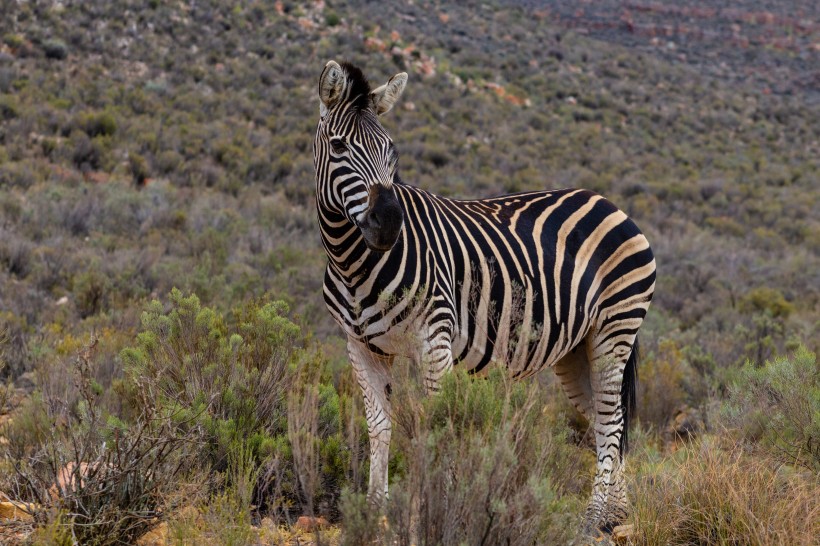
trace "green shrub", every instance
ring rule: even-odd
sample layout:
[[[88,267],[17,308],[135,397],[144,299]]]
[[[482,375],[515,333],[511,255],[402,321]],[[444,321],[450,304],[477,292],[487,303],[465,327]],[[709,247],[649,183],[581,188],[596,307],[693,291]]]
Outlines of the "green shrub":
[[[86,318],[96,314],[104,310],[107,306],[112,286],[111,281],[105,273],[101,271],[99,263],[92,265],[87,271],[79,274],[73,279],[73,292],[76,305],[81,318]]]
[[[336,12],[328,11],[325,16],[325,22],[328,27],[334,27],[340,24],[341,20],[340,16]]]
[[[97,170],[101,167],[104,151],[97,139],[93,139],[81,131],[74,131],[71,135],[70,139],[71,147],[71,160],[78,169],[85,170]]]
[[[181,155],[173,150],[165,150],[159,154],[156,159],[156,165],[160,172],[164,174],[168,174],[177,170],[183,164],[183,159]]]
[[[26,399],[18,410],[18,416],[9,424],[3,428],[3,435],[7,441],[3,451],[13,460],[24,461],[38,453],[47,440],[53,421],[48,414],[46,402],[41,392],[35,392],[30,398]]]
[[[4,237],[0,241],[0,269],[5,271],[20,278],[26,277],[31,270],[32,254],[32,245],[27,241],[15,235],[3,233]]]
[[[129,153],[129,166],[134,183],[138,186],[143,186],[148,178],[150,173],[147,163],[144,157],[139,154],[131,152],[133,153]]]
[[[26,190],[37,182],[36,174],[28,162],[11,162],[0,166],[0,187],[4,186],[9,187],[14,187]]]
[[[68,54],[68,47],[62,40],[56,39],[51,39],[43,42],[43,48],[46,58],[60,60],[67,58]]]
[[[24,39],[21,35],[12,33],[8,33],[3,36],[3,42],[11,48],[15,48],[20,47],[24,43]]]
[[[81,113],[76,120],[76,126],[86,133],[89,137],[106,136],[111,136],[117,131],[117,123],[115,118],[110,112],[92,112]]]
[[[181,418],[201,427],[206,448],[199,455],[213,470],[224,474],[230,467],[231,456],[241,450],[254,466],[254,504],[284,515],[319,506],[329,515],[333,515],[342,487],[348,486],[348,449],[342,424],[350,411],[348,397],[340,397],[327,373],[324,362],[304,337],[299,327],[287,318],[288,308],[283,302],[251,303],[237,309],[227,318],[213,309],[203,307],[196,296],[185,296],[175,288],[170,294],[170,310],[166,311],[159,301],[152,302],[142,316],[143,331],[139,334],[137,346],[122,351],[122,357],[134,383],[151,385],[161,404],[174,408]],[[225,485],[233,486],[233,478],[227,473]]]
[[[658,353],[649,355],[640,362],[638,392],[638,415],[642,424],[651,425],[657,432],[663,432],[679,410],[689,405],[696,405],[703,400],[692,399],[693,373],[677,343],[666,339],[660,343]]]
[[[9,121],[19,116],[19,110],[16,101],[10,96],[2,96],[0,99],[0,120]]]
[[[741,298],[740,303],[740,310],[748,312],[769,312],[774,318],[788,318],[795,306],[786,300],[782,292],[778,289],[767,287],[758,287],[750,291]]]
[[[279,302],[266,304],[249,312],[234,331],[230,331],[222,315],[211,309],[202,306],[196,296],[185,297],[179,290],[171,292],[171,310],[166,313],[159,301],[152,302],[142,316],[143,331],[138,337],[138,346],[124,351],[122,355],[131,373],[154,382],[158,391],[170,403],[194,414],[200,413],[211,437],[212,447],[211,459],[217,464],[226,465],[230,440],[250,438],[265,429],[274,430],[284,416],[281,401],[289,387],[285,382],[289,375],[289,367],[297,363],[303,343],[299,328],[283,316],[287,308]]]
[[[58,145],[56,139],[45,137],[47,138],[43,138],[40,144],[41,149],[44,156],[50,158],[54,153],[57,149]]]
[[[772,456],[790,464],[802,466],[820,474],[820,369],[815,354],[802,346],[790,357],[779,357],[760,366],[747,363],[730,389],[730,397],[725,407],[725,413],[730,423],[737,427],[742,437],[748,442],[759,442]]]
[[[368,503],[365,493],[356,493],[346,489],[341,496],[340,509],[343,516],[343,529],[342,544],[346,546],[358,546],[362,544],[390,544],[386,541],[379,542],[379,537],[383,532],[385,520],[381,516],[377,510],[373,510]]]
[[[560,417],[553,416],[543,389],[537,383],[513,382],[503,370],[492,370],[486,378],[477,378],[458,370],[445,377],[439,394],[424,398],[411,378],[391,383],[396,426],[393,470],[395,478],[387,507],[386,543],[409,543],[413,536],[422,544],[554,544],[570,542],[578,528],[584,503],[577,477],[580,472],[579,462],[589,460],[567,443],[568,429]],[[359,496],[347,495],[342,504],[346,544],[361,544],[371,538],[373,517],[359,512],[364,508]]]

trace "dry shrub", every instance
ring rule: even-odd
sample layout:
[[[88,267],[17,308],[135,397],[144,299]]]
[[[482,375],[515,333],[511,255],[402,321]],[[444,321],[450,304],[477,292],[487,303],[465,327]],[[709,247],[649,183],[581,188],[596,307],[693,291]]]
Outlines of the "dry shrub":
[[[13,385],[10,378],[4,381],[0,380],[0,415],[7,413],[7,406],[13,394]],[[6,330],[0,324],[0,378],[6,377],[4,373],[7,367],[7,364],[4,358],[5,349],[8,344],[8,335]]]
[[[692,374],[690,369],[684,358],[682,352],[673,341],[665,341],[660,344],[658,354],[653,355],[642,362],[639,373],[638,397],[638,413],[641,423],[652,425],[657,431],[662,431],[682,407],[689,401],[685,387]]]
[[[318,433],[319,417],[319,369],[311,366],[303,366],[299,372],[292,391],[288,394],[288,437],[293,455],[293,462],[300,486],[306,502],[307,513],[312,516],[315,510],[314,501],[320,475],[319,462],[319,454],[320,438]]]
[[[19,278],[24,278],[30,273],[32,262],[32,250],[33,246],[30,242],[13,232],[0,228],[0,265],[0,269]]]
[[[635,545],[739,544],[754,545],[811,544],[820,536],[820,484],[812,474],[796,472],[788,467],[779,466],[770,458],[756,456],[739,447],[725,446],[713,437],[706,437],[677,453],[675,457],[652,463],[646,462],[639,467],[633,498],[636,533],[632,540]]]
[[[4,364],[3,368],[0,372],[0,378],[5,382],[9,380],[15,380],[28,370],[31,362],[30,352],[28,347],[30,335],[29,328],[25,318],[15,313],[0,310],[0,357]]]
[[[29,410],[9,427],[9,440],[3,451],[12,461],[14,476],[8,479],[11,497],[39,505],[35,517],[58,534],[72,537],[73,543],[96,545],[131,543],[159,520],[164,512],[174,507],[172,499],[186,477],[197,465],[196,455],[200,448],[196,433],[174,413],[155,406],[145,391],[136,391],[143,399],[142,412],[129,424],[107,412],[101,402],[101,389],[94,379],[96,337],[80,351],[75,361],[72,398],[77,399],[76,405],[67,412],[46,393],[31,398]]]
[[[175,543],[182,544],[241,546],[256,543],[251,523],[253,493],[258,477],[259,468],[250,449],[245,446],[238,448],[230,454],[228,472],[230,485],[224,490],[212,496],[202,510],[184,510],[172,515],[169,525]]]

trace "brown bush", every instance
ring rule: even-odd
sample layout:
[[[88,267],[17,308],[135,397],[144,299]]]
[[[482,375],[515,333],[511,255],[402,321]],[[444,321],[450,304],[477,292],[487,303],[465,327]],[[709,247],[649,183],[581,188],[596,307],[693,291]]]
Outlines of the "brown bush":
[[[94,337],[79,353],[75,361],[74,388],[78,402],[72,411],[65,411],[59,401],[47,399],[39,403],[37,396],[31,401],[38,409],[24,412],[30,417],[13,423],[9,435],[9,441],[4,450],[13,462],[14,478],[7,479],[12,497],[39,504],[36,519],[42,523],[50,521],[57,528],[68,529],[78,543],[96,545],[132,543],[170,509],[183,480],[200,462],[194,455],[199,449],[197,434],[171,411],[157,409],[147,391],[142,391],[142,412],[129,424],[107,413],[100,403],[101,389],[94,379],[94,350],[98,341]]]

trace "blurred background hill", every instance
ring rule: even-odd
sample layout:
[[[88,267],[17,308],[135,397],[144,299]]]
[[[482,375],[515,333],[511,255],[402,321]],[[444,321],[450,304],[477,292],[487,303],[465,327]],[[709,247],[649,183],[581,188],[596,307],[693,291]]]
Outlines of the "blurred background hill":
[[[583,3],[572,9],[561,3],[460,3],[388,2],[375,9],[365,3],[283,2],[88,2],[4,3],[0,60],[0,182],[3,188],[0,254],[3,312],[15,349],[7,370],[14,375],[31,366],[34,340],[46,343],[48,329],[78,333],[94,324],[133,330],[140,303],[178,286],[222,307],[268,292],[287,299],[322,339],[337,333],[320,300],[323,259],[314,222],[311,142],[317,114],[315,79],[328,58],[359,62],[375,81],[406,69],[412,76],[403,107],[385,121],[402,154],[401,173],[406,182],[448,195],[469,198],[534,188],[586,187],[603,193],[634,216],[657,250],[660,278],[652,316],[656,335],[678,338],[721,366],[768,356],[789,339],[817,339],[820,229],[817,210],[820,112],[817,82],[820,35],[813,3],[687,7],[678,3]]]
[[[700,72],[722,79],[742,82],[762,87],[764,93],[803,94],[806,100],[816,104],[820,84],[817,63],[818,7],[813,1],[768,1],[742,0],[735,2],[650,2],[646,1],[628,2],[614,1],[569,3],[565,2],[512,2],[508,4],[526,5],[547,15],[556,25],[596,39],[623,45],[673,61],[696,66]]]
[[[66,366],[93,330],[102,341],[95,381],[106,391],[124,377],[121,352],[145,326],[139,317],[153,298],[166,302],[173,286],[197,295],[203,304],[225,314],[249,301],[285,300],[292,319],[322,347],[326,360],[344,362],[343,343],[320,298],[324,263],[315,218],[312,140],[318,113],[316,81],[327,59],[352,60],[377,84],[400,70],[411,74],[403,102],[384,121],[401,154],[400,173],[404,181],[451,197],[472,198],[530,189],[583,187],[601,192],[635,218],[655,249],[659,273],[656,297],[642,334],[644,391],[641,420],[663,431],[684,408],[703,408],[724,394],[745,360],[760,364],[801,344],[816,352],[820,320],[820,8],[816,2],[539,2],[310,1],[168,2],[153,0],[46,2],[0,0],[0,331],[4,332],[2,379],[37,387],[36,371]]]

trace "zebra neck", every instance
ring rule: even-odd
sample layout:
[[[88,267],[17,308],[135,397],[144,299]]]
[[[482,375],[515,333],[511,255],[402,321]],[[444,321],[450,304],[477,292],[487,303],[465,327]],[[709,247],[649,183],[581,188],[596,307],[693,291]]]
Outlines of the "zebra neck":
[[[319,220],[322,243],[329,259],[329,266],[333,269],[336,276],[349,286],[356,285],[372,271],[374,266],[386,255],[369,250],[358,227],[343,215],[320,207],[319,212]]]

